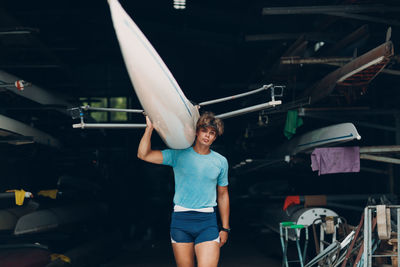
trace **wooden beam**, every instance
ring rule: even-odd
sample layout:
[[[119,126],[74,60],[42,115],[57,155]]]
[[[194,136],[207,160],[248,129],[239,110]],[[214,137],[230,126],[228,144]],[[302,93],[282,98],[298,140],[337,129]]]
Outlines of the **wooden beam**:
[[[300,6],[278,7],[266,7],[262,9],[262,15],[282,15],[305,14],[311,14],[332,13],[336,12],[341,13],[366,13],[377,12],[382,13],[387,12],[396,12],[400,11],[400,7],[395,6],[375,5],[328,5],[326,6]]]
[[[366,154],[360,154],[360,159],[363,159],[375,161],[389,163],[396,164],[400,164],[400,159],[396,158],[385,157],[372,155]]]
[[[400,152],[400,145],[395,145],[391,146],[374,146],[360,147],[360,153],[381,153],[396,152]]]
[[[359,28],[346,36],[339,41],[335,43],[336,44],[332,47],[322,52],[326,55],[330,55],[334,54],[342,49],[359,40],[368,36],[369,34],[369,30],[368,25],[364,25]]]
[[[337,63],[345,63],[349,62],[354,58],[350,57],[331,57],[311,58],[310,58],[290,57],[281,57],[281,64],[318,64]]]
[[[304,36],[305,40],[320,41],[329,42],[333,43],[334,42],[339,38],[338,34],[319,33],[317,32],[307,32],[303,33],[288,33],[266,34],[262,34],[246,35],[245,37],[245,41],[247,42],[258,41],[264,41],[285,40],[290,40],[299,38],[300,36]]]
[[[385,24],[389,25],[400,26],[400,22],[396,20],[388,19],[381,18],[363,15],[357,14],[345,13],[339,12],[336,12],[332,13],[327,13],[325,14],[335,16],[347,18],[360,20],[378,23]]]

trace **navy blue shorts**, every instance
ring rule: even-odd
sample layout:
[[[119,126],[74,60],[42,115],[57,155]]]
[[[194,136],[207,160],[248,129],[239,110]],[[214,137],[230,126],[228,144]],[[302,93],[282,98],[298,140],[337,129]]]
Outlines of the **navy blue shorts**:
[[[216,212],[209,213],[192,211],[186,211],[184,212],[173,212],[172,215],[170,232],[171,238],[172,243],[192,243],[197,244],[202,242],[211,241],[215,241],[219,243],[219,231],[217,223]]]

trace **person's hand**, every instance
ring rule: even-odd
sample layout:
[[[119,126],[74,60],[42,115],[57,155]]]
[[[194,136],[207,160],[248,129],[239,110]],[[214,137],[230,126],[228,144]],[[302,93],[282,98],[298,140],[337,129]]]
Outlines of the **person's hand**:
[[[146,118],[146,125],[148,129],[152,130],[154,127],[149,117],[147,115]]]
[[[220,247],[221,247],[226,243],[228,239],[228,235],[229,235],[228,233],[224,231],[220,231],[219,233],[220,239]]]

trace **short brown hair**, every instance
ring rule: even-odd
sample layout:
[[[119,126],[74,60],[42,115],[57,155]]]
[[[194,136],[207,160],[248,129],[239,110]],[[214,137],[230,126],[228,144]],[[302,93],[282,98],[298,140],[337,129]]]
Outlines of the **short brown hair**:
[[[202,127],[213,127],[216,131],[218,136],[220,136],[223,134],[224,130],[224,125],[222,120],[218,118],[216,118],[214,114],[212,112],[208,112],[208,111],[202,114],[198,120],[196,126],[196,131],[197,131]]]

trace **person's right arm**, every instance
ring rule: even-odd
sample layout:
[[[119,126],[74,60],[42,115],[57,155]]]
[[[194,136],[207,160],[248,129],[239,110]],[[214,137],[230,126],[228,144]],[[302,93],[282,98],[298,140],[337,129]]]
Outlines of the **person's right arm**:
[[[146,122],[147,126],[145,130],[144,134],[140,141],[137,154],[138,158],[151,163],[160,164],[163,162],[163,158],[162,153],[160,150],[152,150],[151,147],[151,136],[154,129],[152,124],[147,115],[146,117]]]

